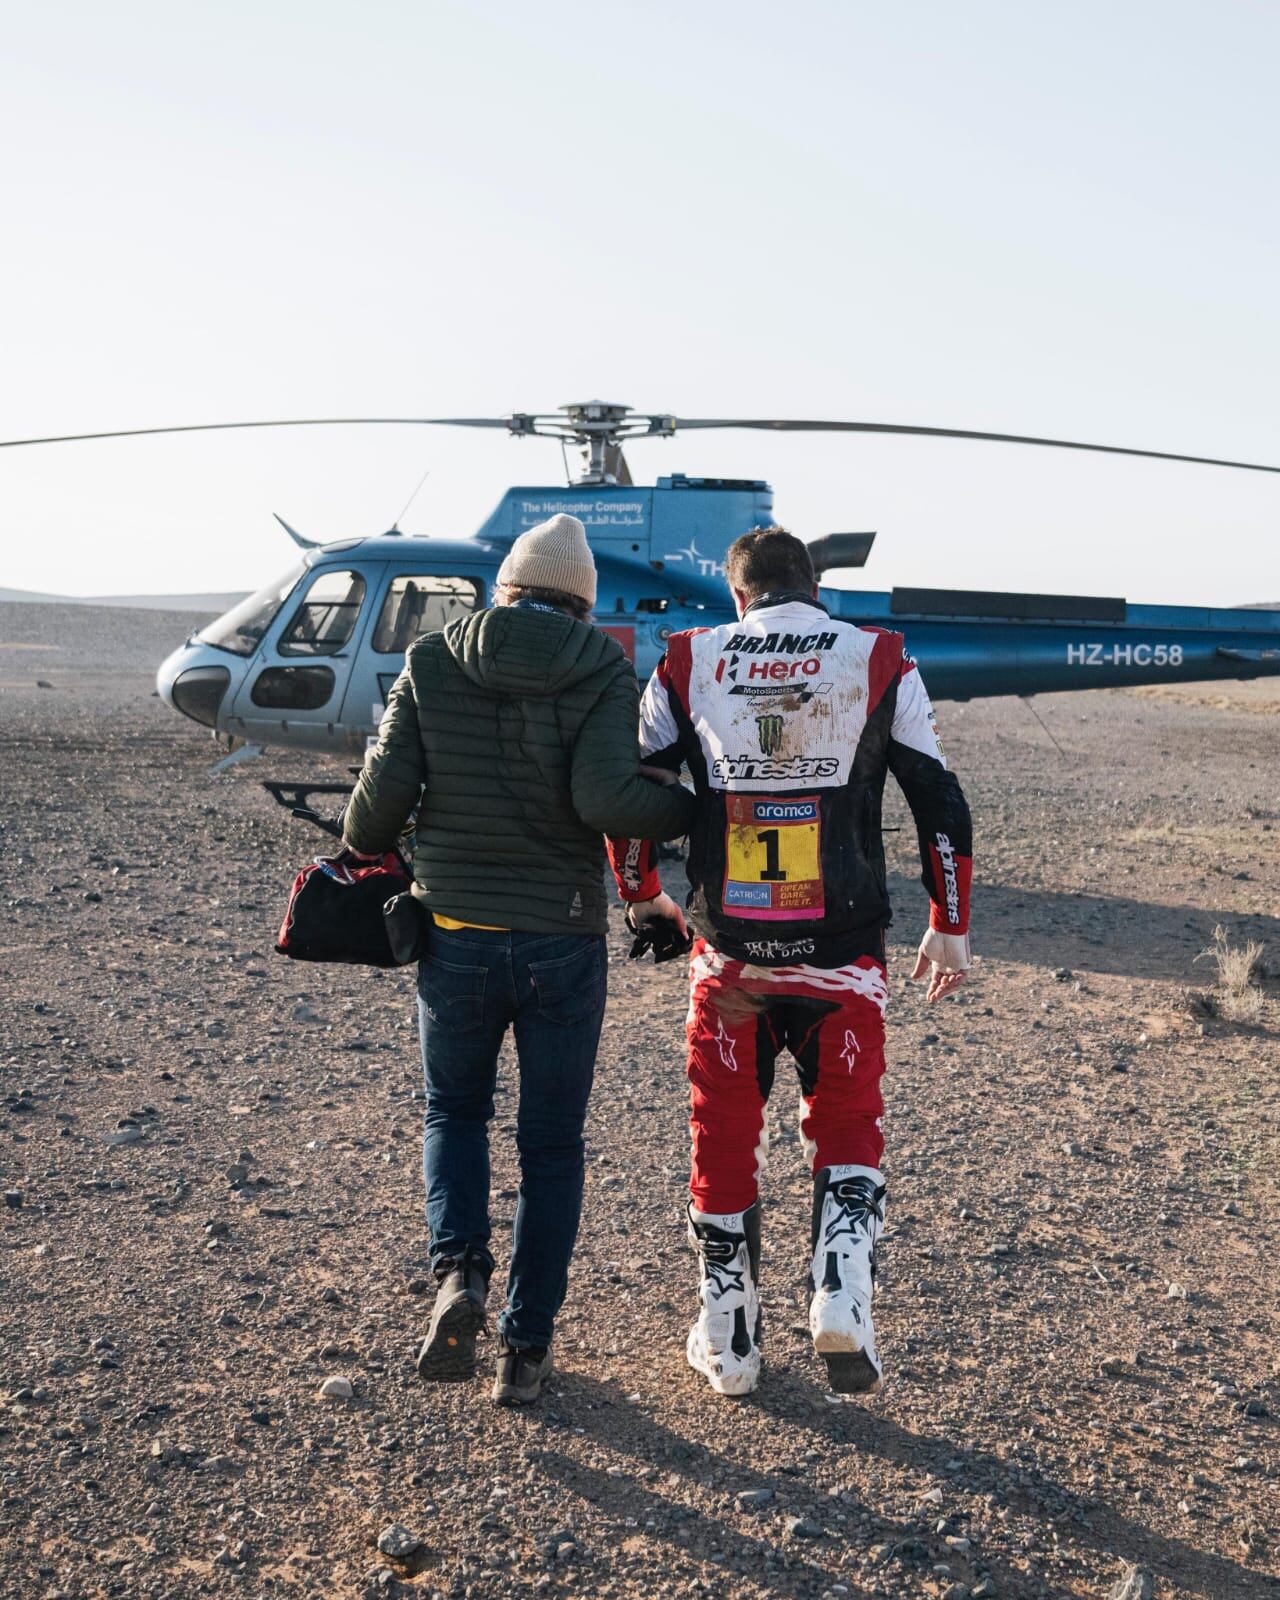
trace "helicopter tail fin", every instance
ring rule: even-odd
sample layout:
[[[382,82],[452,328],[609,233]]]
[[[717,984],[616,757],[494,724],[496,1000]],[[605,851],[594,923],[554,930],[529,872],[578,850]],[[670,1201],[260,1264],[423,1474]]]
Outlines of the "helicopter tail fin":
[[[860,533],[833,533],[820,536],[808,542],[808,549],[817,577],[834,568],[859,568],[865,565],[875,538],[875,532]]]
[[[312,541],[303,537],[278,514],[273,512],[273,516],[295,544],[304,549],[314,549],[320,547],[318,541]]]

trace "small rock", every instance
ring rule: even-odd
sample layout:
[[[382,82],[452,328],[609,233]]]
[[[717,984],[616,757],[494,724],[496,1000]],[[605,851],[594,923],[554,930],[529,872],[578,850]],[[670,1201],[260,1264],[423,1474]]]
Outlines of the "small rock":
[[[970,1592],[968,1585],[962,1582],[956,1582],[947,1586],[942,1595],[942,1600],[969,1600]]]
[[[741,1509],[748,1510],[759,1508],[771,1502],[775,1497],[774,1490],[767,1488],[760,1488],[739,1491],[735,1496],[736,1503]]]
[[[90,890],[84,893],[82,897],[84,902],[94,904],[102,902],[103,897],[100,891]]]
[[[1268,1416],[1269,1412],[1265,1403],[1258,1399],[1249,1399],[1244,1406],[1244,1415],[1251,1418],[1263,1418]]]
[[[868,1550],[868,1557],[873,1565],[882,1565],[889,1559],[893,1551],[893,1545],[885,1543],[872,1544]]]
[[[791,1516],[786,1519],[784,1526],[788,1536],[799,1539],[817,1539],[823,1537],[823,1529],[815,1523],[799,1516]]]
[[[218,1038],[225,1036],[227,1032],[226,1023],[216,1019],[204,1024],[204,1032],[207,1037]]]
[[[1109,1377],[1118,1377],[1123,1375],[1126,1369],[1126,1365],[1123,1359],[1118,1357],[1107,1357],[1100,1361],[1099,1370],[1102,1376]]]
[[[1060,967],[1052,970],[1052,976],[1055,981],[1062,983],[1068,982],[1072,979],[1073,975],[1072,971],[1064,967]]]
[[[1185,1286],[1176,1282],[1172,1282],[1167,1285],[1166,1297],[1172,1299],[1182,1299],[1184,1300],[1188,1298],[1188,1292]]]
[[[971,1547],[971,1542],[969,1538],[964,1536],[947,1536],[944,1541],[948,1548],[958,1553],[967,1553]]]
[[[924,1492],[920,1497],[923,1504],[941,1504],[944,1498],[943,1492],[941,1488],[936,1486]]]
[[[229,1165],[225,1170],[225,1177],[232,1188],[240,1188],[249,1180],[249,1168],[244,1162],[236,1162]]]
[[[1107,1600],[1154,1600],[1154,1580],[1152,1574],[1144,1568],[1131,1565],[1108,1592]]]
[[[143,1137],[143,1132],[141,1128],[135,1125],[129,1125],[108,1131],[103,1137],[106,1143],[113,1146],[123,1146],[141,1141]]]
[[[994,1600],[998,1592],[993,1579],[986,1577],[971,1590],[971,1600]]]
[[[1072,1141],[1066,1141],[1061,1146],[1062,1154],[1072,1157],[1080,1157],[1084,1152],[1083,1148],[1079,1143]]]
[[[354,1387],[349,1379],[341,1375],[333,1375],[324,1380],[319,1391],[320,1397],[328,1399],[350,1399],[354,1397]]]
[[[19,1190],[13,1189],[4,1192],[4,1204],[10,1209],[18,1209],[22,1207],[23,1203],[23,1193]]]
[[[1240,1207],[1234,1202],[1228,1201],[1223,1205],[1221,1214],[1230,1217],[1237,1217],[1241,1215]]]
[[[321,1295],[321,1301],[326,1304],[334,1305],[342,1303],[339,1291],[331,1286],[325,1288]]]
[[[403,1560],[422,1548],[423,1540],[400,1524],[391,1524],[384,1528],[378,1536],[377,1547],[382,1554],[392,1559]]]
[[[46,680],[38,679],[35,682],[35,686],[40,689],[50,690],[54,687],[52,683]]]

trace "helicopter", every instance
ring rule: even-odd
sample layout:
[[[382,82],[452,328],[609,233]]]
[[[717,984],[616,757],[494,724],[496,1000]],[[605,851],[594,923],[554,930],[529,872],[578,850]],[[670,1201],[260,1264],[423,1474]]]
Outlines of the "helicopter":
[[[407,649],[418,636],[491,602],[499,565],[518,535],[559,512],[583,522],[599,568],[596,624],[617,639],[643,680],[654,669],[672,632],[733,620],[724,574],[726,549],[742,532],[773,523],[773,493],[767,481],[668,474],[647,487],[634,483],[622,447],[630,441],[708,429],[909,435],[1077,450],[1253,471],[1280,472],[1263,464],[1019,435],[887,423],[784,419],[684,418],[591,400],[546,413],[516,413],[496,418],[335,418],[196,424],[0,442],[0,447],[242,428],[412,424],[505,430],[510,436],[551,438],[581,451],[581,468],[566,487],[512,486],[472,538],[407,537],[395,525],[385,534],[318,543],[276,518],[303,553],[289,572],[192,634],[158,667],[157,689],[169,707],[211,730],[230,752],[215,770],[274,748],[343,754],[362,753],[376,729]],[[834,617],[904,633],[909,652],[922,662],[933,697],[946,700],[1158,683],[1247,678],[1280,673],[1280,611],[1130,604],[1122,598],[897,587],[885,593],[822,586],[819,597]],[[834,532],[808,541],[817,575],[865,566],[875,533]],[[780,661],[741,655],[727,669],[767,686]],[[820,662],[796,659],[781,670],[820,671]]]

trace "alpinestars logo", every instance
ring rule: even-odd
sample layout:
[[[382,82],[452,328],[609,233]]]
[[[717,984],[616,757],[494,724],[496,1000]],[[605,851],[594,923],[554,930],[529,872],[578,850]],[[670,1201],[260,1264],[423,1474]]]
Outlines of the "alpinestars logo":
[[[953,923],[959,923],[959,895],[954,848],[947,834],[939,832],[934,836],[943,878],[944,895],[949,920]]]
[[[722,756],[716,759],[712,768],[713,775],[719,779],[763,781],[794,779],[806,780],[835,777],[839,771],[839,759],[835,757],[797,757],[774,759],[766,757],[756,758],[744,754],[736,757]]]
[[[639,891],[641,884],[640,864],[644,841],[637,838],[629,839],[622,865],[622,876],[625,887],[634,892]]]
[[[780,748],[783,730],[783,719],[781,715],[771,714],[755,717],[761,753],[766,756],[774,756]]]

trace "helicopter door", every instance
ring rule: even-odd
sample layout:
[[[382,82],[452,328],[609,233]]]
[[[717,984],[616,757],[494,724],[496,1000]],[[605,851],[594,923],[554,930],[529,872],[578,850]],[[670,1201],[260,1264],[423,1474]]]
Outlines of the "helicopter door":
[[[418,572],[406,573],[390,566],[386,585],[376,597],[378,603],[371,635],[354,664],[342,717],[352,728],[371,735],[378,726],[390,690],[403,667],[405,651],[424,633],[439,631],[451,621],[484,605],[484,583],[477,577]]]
[[[235,733],[265,745],[287,732],[290,743],[331,750],[337,742],[358,749],[360,735],[345,734],[338,720],[361,637],[361,616],[371,579],[359,570],[327,568],[313,572],[300,600],[282,608],[283,624],[269,633],[237,695],[232,712]]]

